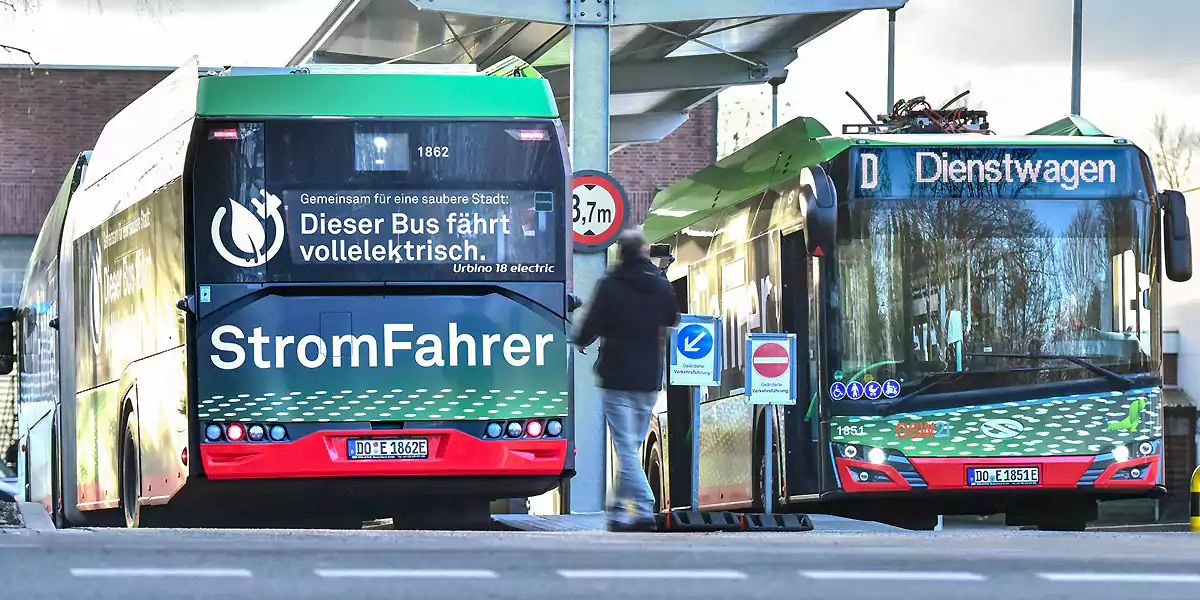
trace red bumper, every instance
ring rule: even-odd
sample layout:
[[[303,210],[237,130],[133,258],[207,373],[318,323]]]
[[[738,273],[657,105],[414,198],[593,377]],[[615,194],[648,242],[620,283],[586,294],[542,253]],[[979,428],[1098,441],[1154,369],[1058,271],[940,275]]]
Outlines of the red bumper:
[[[895,467],[889,464],[875,464],[865,461],[836,458],[836,466],[843,489],[848,492],[875,492],[908,491],[916,488],[911,481],[924,481],[923,489],[931,491],[948,490],[989,490],[1006,489],[1036,490],[1093,488],[1098,489],[1152,489],[1156,484],[1161,461],[1161,455],[1153,455],[1111,464],[1089,485],[1085,476],[1097,458],[1093,456],[1006,458],[909,458],[908,462],[919,478],[906,477]],[[967,486],[967,471],[968,467],[1025,467],[1040,466],[1040,484],[1008,487],[982,486]],[[887,481],[860,482],[851,473],[851,468],[876,472],[886,475]],[[1139,479],[1113,479],[1118,472],[1135,467],[1145,471]]]
[[[566,460],[567,440],[560,439],[482,440],[457,430],[406,430],[402,433],[373,431],[352,431],[318,432],[294,441],[281,443],[202,443],[200,453],[205,473],[211,480],[235,479],[384,476],[477,476],[500,475],[560,475]],[[347,439],[372,437],[388,438],[405,437],[421,437],[429,440],[429,457],[425,459],[351,460],[347,458]]]

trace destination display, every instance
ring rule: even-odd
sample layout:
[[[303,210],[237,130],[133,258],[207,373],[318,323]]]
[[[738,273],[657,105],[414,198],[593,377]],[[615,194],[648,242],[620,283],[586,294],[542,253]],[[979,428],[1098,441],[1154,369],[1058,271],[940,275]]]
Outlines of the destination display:
[[[565,275],[561,247],[566,243],[561,211],[555,210],[557,200],[551,191],[477,189],[449,191],[422,189],[324,190],[283,190],[278,194],[264,188],[246,205],[230,200],[218,205],[209,226],[214,252],[232,267],[261,270],[267,281],[399,281],[446,280],[465,273],[492,279],[537,280],[562,280]]]
[[[407,190],[403,191],[348,191],[344,192],[284,191],[283,202],[286,207],[288,244],[293,265],[326,265],[338,263],[365,265],[450,264],[452,272],[485,273],[554,273],[559,267],[554,260],[556,244],[545,215],[553,211],[553,192],[471,190],[465,191]]]
[[[1109,198],[1134,196],[1142,184],[1136,156],[1130,148],[1070,147],[1047,147],[1023,148],[992,146],[965,147],[910,147],[860,148],[854,154],[853,191],[858,198],[919,198],[924,197],[1005,198]]]

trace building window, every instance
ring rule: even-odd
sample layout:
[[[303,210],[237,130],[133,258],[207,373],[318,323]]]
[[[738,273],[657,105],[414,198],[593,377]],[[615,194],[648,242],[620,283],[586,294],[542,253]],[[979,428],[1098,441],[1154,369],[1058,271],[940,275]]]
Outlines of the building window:
[[[1163,378],[1163,383],[1165,387],[1177,387],[1178,383],[1178,354],[1163,354],[1162,370]]]

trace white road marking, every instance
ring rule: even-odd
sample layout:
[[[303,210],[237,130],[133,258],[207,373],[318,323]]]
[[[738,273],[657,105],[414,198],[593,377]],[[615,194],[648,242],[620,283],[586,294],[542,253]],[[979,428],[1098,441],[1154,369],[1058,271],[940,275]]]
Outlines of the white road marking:
[[[326,578],[494,578],[498,576],[496,572],[489,570],[422,569],[421,569],[315,569],[314,574]]]
[[[71,568],[70,571],[73,576],[80,577],[251,577],[252,573],[246,569],[238,569],[198,568],[193,569],[173,568]]]
[[[632,570],[596,569],[564,569],[557,571],[560,576],[569,579],[735,579],[739,580],[748,578],[746,574],[738,571],[724,570],[683,570],[661,569]]]
[[[916,581],[982,581],[988,579],[984,576],[979,574],[967,572],[906,571],[868,571],[807,570],[799,572],[804,576],[812,579],[863,580]]]
[[[1079,572],[1081,573],[1037,573],[1038,577],[1051,581],[1062,582],[1099,582],[1116,583],[1120,582],[1133,583],[1200,583],[1200,574],[1170,573],[1100,573]]]

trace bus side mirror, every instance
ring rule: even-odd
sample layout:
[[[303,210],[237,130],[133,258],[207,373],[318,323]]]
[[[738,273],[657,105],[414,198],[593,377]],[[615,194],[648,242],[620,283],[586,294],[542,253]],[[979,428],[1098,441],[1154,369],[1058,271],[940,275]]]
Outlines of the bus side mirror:
[[[1182,282],[1190,280],[1192,272],[1190,233],[1190,226],[1186,211],[1186,201],[1183,194],[1174,190],[1167,190],[1160,193],[1160,202],[1164,209],[1163,230],[1164,253],[1166,273],[1171,281]]]
[[[568,313],[572,313],[576,310],[583,306],[583,302],[579,297],[572,293],[567,293],[567,309]]]
[[[15,333],[13,329],[16,315],[16,310],[12,307],[0,308],[0,375],[7,375],[12,372],[15,360]]]
[[[833,184],[825,170],[819,164],[804,168],[799,177],[800,208],[804,213],[804,235],[808,253],[813,256],[823,256],[834,248],[837,234],[837,200]]]

